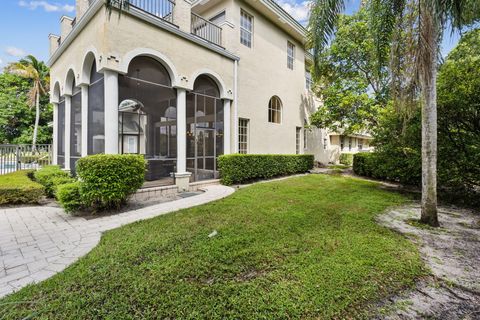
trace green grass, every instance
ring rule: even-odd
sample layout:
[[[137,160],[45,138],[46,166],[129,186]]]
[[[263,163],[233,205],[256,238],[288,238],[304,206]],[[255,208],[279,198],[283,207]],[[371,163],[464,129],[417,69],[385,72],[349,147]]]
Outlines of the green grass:
[[[379,189],[375,183],[349,178],[321,175],[310,175],[276,182],[258,184],[239,190],[228,198],[205,205],[129,225],[106,233],[98,246],[88,255],[58,275],[40,284],[28,287],[0,301],[0,318],[17,319],[31,315],[43,319],[132,319],[260,319],[365,317],[369,305],[388,294],[412,285],[425,271],[416,248],[400,235],[374,223],[374,217],[390,206],[405,203],[404,196]],[[215,229],[219,234],[211,238],[207,237]]]
[[[347,169],[352,167],[347,165],[342,164],[338,164],[336,165],[328,165],[327,168],[330,169]]]
[[[31,180],[29,176],[33,171],[23,170],[1,175],[0,176],[0,205],[13,204],[36,203],[41,199],[44,194],[44,187],[38,183]]]

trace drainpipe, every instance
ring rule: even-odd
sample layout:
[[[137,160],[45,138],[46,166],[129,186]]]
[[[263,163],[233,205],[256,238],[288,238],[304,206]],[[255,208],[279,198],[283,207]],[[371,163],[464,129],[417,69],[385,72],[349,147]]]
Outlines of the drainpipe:
[[[235,60],[234,63],[234,102],[233,100],[234,106],[234,127],[233,125],[234,133],[234,153],[238,153],[238,91],[238,60]]]

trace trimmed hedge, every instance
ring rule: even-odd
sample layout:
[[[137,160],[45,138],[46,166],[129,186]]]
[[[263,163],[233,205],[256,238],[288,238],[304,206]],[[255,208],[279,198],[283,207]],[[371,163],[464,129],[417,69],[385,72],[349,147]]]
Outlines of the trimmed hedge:
[[[343,165],[351,166],[353,163],[353,154],[349,153],[341,153],[339,159],[340,164],[345,164]]]
[[[110,155],[100,154],[84,157],[79,159],[76,164],[76,173],[81,182],[80,187],[81,200],[85,207],[97,210],[115,209],[126,203],[128,197],[141,187],[144,181],[146,169],[146,162],[142,155],[130,155],[126,154],[120,155]]]
[[[353,156],[353,172],[358,175],[363,176],[370,177],[374,177],[374,172],[376,176],[380,173],[374,171],[378,171],[378,167],[375,164],[375,157],[373,153],[358,153]]]
[[[33,173],[34,178],[38,183],[42,184],[45,188],[46,195],[49,197],[55,197],[55,190],[57,186],[61,184],[73,182],[74,180],[71,178],[69,173],[62,170],[59,166],[55,165],[49,165],[43,167],[37,171]]]
[[[31,170],[22,170],[0,176],[0,204],[7,204],[38,203],[45,193],[42,185],[30,179],[32,172]]]
[[[78,181],[70,183],[62,184],[58,186],[56,192],[56,196],[59,202],[66,212],[76,211],[83,207],[83,203],[81,199],[81,195],[80,191],[81,183]]]
[[[300,173],[304,173],[313,168],[314,159],[314,155],[271,155],[249,154],[234,154],[230,155],[223,155],[218,158],[218,168],[220,172],[221,180],[222,184],[229,185],[235,183],[241,183],[256,179],[266,179],[278,176]]]

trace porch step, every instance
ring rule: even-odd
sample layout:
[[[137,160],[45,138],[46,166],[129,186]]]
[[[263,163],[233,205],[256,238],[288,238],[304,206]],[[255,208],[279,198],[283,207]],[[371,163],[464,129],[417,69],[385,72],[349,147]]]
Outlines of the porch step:
[[[205,180],[201,181],[193,182],[189,184],[189,191],[196,191],[203,188],[203,187],[213,185],[219,185],[220,183],[220,179],[212,179],[210,180]]]

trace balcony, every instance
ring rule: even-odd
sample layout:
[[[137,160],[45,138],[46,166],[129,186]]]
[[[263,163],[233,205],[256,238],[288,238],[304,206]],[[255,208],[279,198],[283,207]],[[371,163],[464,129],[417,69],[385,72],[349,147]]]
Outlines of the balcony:
[[[222,47],[222,28],[213,23],[194,13],[191,13],[191,33],[209,42]]]
[[[170,23],[173,23],[173,13],[175,2],[171,0],[128,0],[128,6],[134,7],[138,9],[161,19]]]

